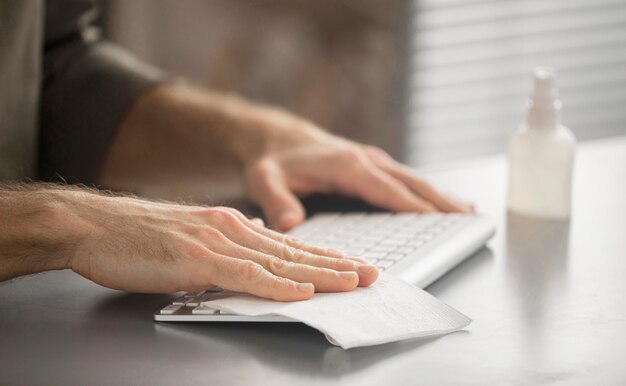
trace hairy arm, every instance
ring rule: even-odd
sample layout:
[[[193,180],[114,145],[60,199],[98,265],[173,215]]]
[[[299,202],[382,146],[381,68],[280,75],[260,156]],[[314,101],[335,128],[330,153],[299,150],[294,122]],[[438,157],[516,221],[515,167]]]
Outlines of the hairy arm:
[[[82,242],[88,231],[87,227],[66,207],[68,193],[58,187],[43,184],[31,185],[18,184],[20,185],[0,185],[0,281],[6,280],[20,276],[44,271],[69,268],[69,263],[74,246]]]
[[[251,122],[256,113],[253,105],[233,95],[215,93],[174,82],[168,82],[153,88],[142,94],[122,122],[108,152],[99,182],[110,188],[135,191],[147,188],[160,188],[204,181],[213,182],[222,180],[228,176],[243,176],[244,161],[256,157],[268,139],[262,127]]]
[[[115,289],[138,292],[154,292],[197,291],[216,286],[282,301],[305,300],[316,292],[339,292],[370,285],[377,279],[378,271],[360,259],[346,256],[337,252],[309,246],[266,228],[230,208],[193,206],[143,200],[131,197],[104,194],[93,190],[52,185],[0,185],[0,281],[38,272],[67,268],[101,285]]]

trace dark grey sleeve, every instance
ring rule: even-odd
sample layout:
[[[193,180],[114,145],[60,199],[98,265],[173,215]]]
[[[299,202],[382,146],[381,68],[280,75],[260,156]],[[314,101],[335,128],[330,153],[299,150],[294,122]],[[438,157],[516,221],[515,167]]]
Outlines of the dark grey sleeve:
[[[120,48],[99,39],[99,31],[91,24],[97,15],[97,10],[92,1],[74,0],[47,0],[46,5],[43,90],[40,109],[39,176],[42,180],[63,179],[71,183],[95,184],[97,180],[103,160],[117,128],[129,108],[140,93],[156,83],[161,82],[164,76],[162,72],[138,60]]]

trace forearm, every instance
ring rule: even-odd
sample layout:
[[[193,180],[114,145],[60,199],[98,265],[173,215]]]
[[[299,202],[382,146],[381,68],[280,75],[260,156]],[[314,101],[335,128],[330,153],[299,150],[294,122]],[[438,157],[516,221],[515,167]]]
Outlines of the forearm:
[[[237,173],[241,170],[244,155],[253,153],[252,148],[260,146],[263,138],[241,122],[249,108],[247,103],[235,97],[196,90],[183,85],[165,83],[142,94],[119,127],[104,164],[101,181],[105,186],[133,190],[147,185],[172,184],[193,179],[219,179],[221,175]]]
[[[149,90],[140,96],[120,126],[105,161],[100,181],[104,185],[111,188],[132,190],[155,185],[182,185],[197,181],[220,181],[226,176],[240,176],[245,166],[260,158],[275,146],[282,146],[281,141],[289,143],[292,136],[325,135],[310,123],[284,110],[249,102],[231,94],[216,93],[197,89],[181,84],[166,83]]]
[[[75,246],[84,236],[88,228],[81,224],[68,205],[70,198],[76,191],[62,189],[53,185],[0,185],[0,282],[20,276],[44,271],[69,268],[69,262]]]

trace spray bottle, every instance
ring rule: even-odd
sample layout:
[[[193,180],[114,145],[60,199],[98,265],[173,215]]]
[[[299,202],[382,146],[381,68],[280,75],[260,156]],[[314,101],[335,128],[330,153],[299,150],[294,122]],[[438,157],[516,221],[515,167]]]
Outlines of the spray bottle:
[[[509,180],[508,187],[508,205],[509,211],[522,215],[552,219],[566,219],[570,218],[571,204],[572,178],[576,140],[571,130],[561,124],[561,106],[555,81],[555,71],[547,67],[538,67],[533,70],[534,90],[528,105],[527,121],[511,136],[508,146]]]

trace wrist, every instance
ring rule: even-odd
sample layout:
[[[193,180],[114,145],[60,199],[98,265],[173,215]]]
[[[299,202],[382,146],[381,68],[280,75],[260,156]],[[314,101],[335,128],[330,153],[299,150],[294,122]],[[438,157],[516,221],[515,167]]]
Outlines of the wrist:
[[[196,125],[206,129],[206,134],[210,137],[205,140],[214,142],[218,141],[223,151],[233,156],[239,165],[245,165],[251,160],[256,159],[266,152],[270,145],[273,127],[267,124],[267,119],[264,119],[270,109],[250,102],[234,94],[217,93],[191,90],[190,92],[195,94],[199,107],[199,118]]]
[[[69,268],[78,246],[86,237],[88,229],[73,212],[70,203],[70,195],[74,192],[65,190],[44,189],[39,190],[2,192],[1,209],[4,219],[0,224],[0,258],[8,269],[3,271],[1,280],[22,275],[51,270],[56,270]]]
[[[323,136],[328,134],[312,123],[281,108],[252,103],[232,95],[225,103],[225,115],[230,127],[228,138],[231,150],[244,166],[252,164],[261,158],[279,151],[290,149],[299,144],[316,142]]]
[[[262,104],[249,101],[234,94],[213,92],[204,90],[198,90],[187,86],[174,85],[171,90],[171,95],[178,101],[179,109],[182,113],[180,119],[187,121],[187,127],[190,127],[203,138],[192,137],[195,143],[204,146],[208,143],[213,143],[217,149],[234,157],[240,165],[246,165],[270,153],[277,148],[283,148],[296,141],[303,136],[315,136],[323,132],[315,125],[281,108]]]

